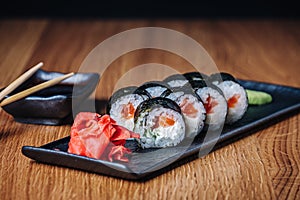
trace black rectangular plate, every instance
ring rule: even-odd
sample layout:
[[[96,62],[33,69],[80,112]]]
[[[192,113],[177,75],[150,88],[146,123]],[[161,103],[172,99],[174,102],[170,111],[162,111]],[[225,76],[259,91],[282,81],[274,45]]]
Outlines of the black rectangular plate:
[[[260,91],[264,91],[272,95],[273,99],[272,103],[260,106],[250,106],[242,119],[236,123],[230,126],[225,126],[221,134],[218,138],[205,139],[197,138],[193,141],[185,141],[180,145],[171,148],[143,150],[132,153],[129,163],[121,163],[104,161],[67,153],[68,145],[70,137],[63,138],[59,140],[49,143],[40,147],[26,146],[22,146],[22,153],[26,156],[37,161],[44,163],[71,168],[82,170],[89,172],[130,180],[140,181],[144,181],[159,175],[176,167],[195,159],[205,155],[213,150],[217,149],[275,123],[299,112],[300,108],[300,89],[291,87],[251,81],[238,80],[246,89],[251,89]]]

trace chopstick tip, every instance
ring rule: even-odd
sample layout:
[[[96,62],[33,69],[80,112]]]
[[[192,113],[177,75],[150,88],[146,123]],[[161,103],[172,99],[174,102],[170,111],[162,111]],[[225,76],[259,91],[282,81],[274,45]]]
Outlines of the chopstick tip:
[[[36,65],[40,67],[44,65],[44,63],[42,62],[40,62]]]
[[[69,77],[73,76],[75,73],[73,72],[68,73],[66,76]]]

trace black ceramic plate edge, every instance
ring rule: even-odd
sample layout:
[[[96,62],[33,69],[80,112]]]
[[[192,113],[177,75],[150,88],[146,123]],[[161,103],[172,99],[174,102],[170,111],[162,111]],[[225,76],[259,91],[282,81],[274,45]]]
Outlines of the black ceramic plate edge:
[[[199,157],[199,153],[200,145],[193,145],[174,162],[161,169],[158,167],[163,163],[155,163],[149,168],[143,171],[133,173],[127,164],[119,163],[113,163],[105,161],[93,159],[68,153],[63,151],[51,150],[59,145],[69,141],[70,137],[67,137],[62,139],[49,143],[40,147],[26,146],[22,147],[22,153],[26,156],[40,162],[78,169],[90,172],[97,173],[114,177],[137,181],[150,179],[185,163]],[[278,110],[274,113],[255,121],[228,131],[221,135],[218,141],[210,141],[202,145],[201,147],[205,152],[205,148],[216,142],[214,149],[216,149],[226,145],[266,127],[298,112],[300,108],[300,102],[282,109]],[[273,87],[275,89],[282,88],[296,93],[298,99],[300,96],[300,89],[291,87],[271,84],[251,81],[240,80],[240,83],[250,89],[255,89],[258,87],[263,91],[264,86]],[[165,164],[172,158],[164,159]]]
[[[138,180],[140,175],[131,172],[124,164],[95,159],[83,156],[72,154],[62,151],[45,148],[45,146],[38,147],[28,146],[22,146],[22,153],[26,156],[41,163],[52,164],[59,166],[82,170],[95,173],[114,177],[118,178],[122,178],[130,180]],[[50,145],[59,144],[69,139],[69,137],[66,137],[48,144]]]

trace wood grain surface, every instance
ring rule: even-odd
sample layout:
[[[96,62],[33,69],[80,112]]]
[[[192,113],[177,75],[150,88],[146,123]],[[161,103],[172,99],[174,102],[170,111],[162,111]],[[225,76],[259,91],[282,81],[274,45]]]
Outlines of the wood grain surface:
[[[70,126],[48,126],[16,123],[11,116],[0,110],[0,144],[1,148],[0,187],[0,199],[300,199],[300,148],[300,115],[297,114],[238,141],[157,177],[146,182],[133,182],[70,169],[37,163],[22,155],[21,150],[22,145],[39,146],[69,135]],[[100,43],[111,36],[129,29],[148,26],[169,28],[184,33],[198,42],[205,48],[220,70],[228,72],[239,78],[292,86],[300,88],[300,20],[210,20],[206,19],[174,20],[144,20],[140,19],[128,20],[109,19],[105,20],[15,20],[0,20],[0,88],[5,87],[23,72],[38,62],[44,61],[44,70],[66,72],[77,71],[88,54]],[[96,94],[98,98],[108,98],[113,90],[118,79],[127,71],[135,66],[147,63],[159,63],[173,67],[182,73],[192,69],[187,61],[169,52],[148,49],[131,52],[121,56],[110,65],[100,81]]]

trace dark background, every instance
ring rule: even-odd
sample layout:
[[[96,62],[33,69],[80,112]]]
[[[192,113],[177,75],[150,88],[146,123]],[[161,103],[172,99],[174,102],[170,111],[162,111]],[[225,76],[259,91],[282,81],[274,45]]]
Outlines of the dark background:
[[[276,0],[258,1],[254,0],[238,1],[215,0],[197,1],[160,1],[156,0],[124,1],[102,1],[88,0],[84,1],[72,0],[65,1],[51,0],[27,0],[22,1],[18,0],[8,0],[0,2],[0,17],[5,18],[30,18],[34,17],[67,18],[250,18],[299,18],[300,11],[298,4],[295,0]]]

